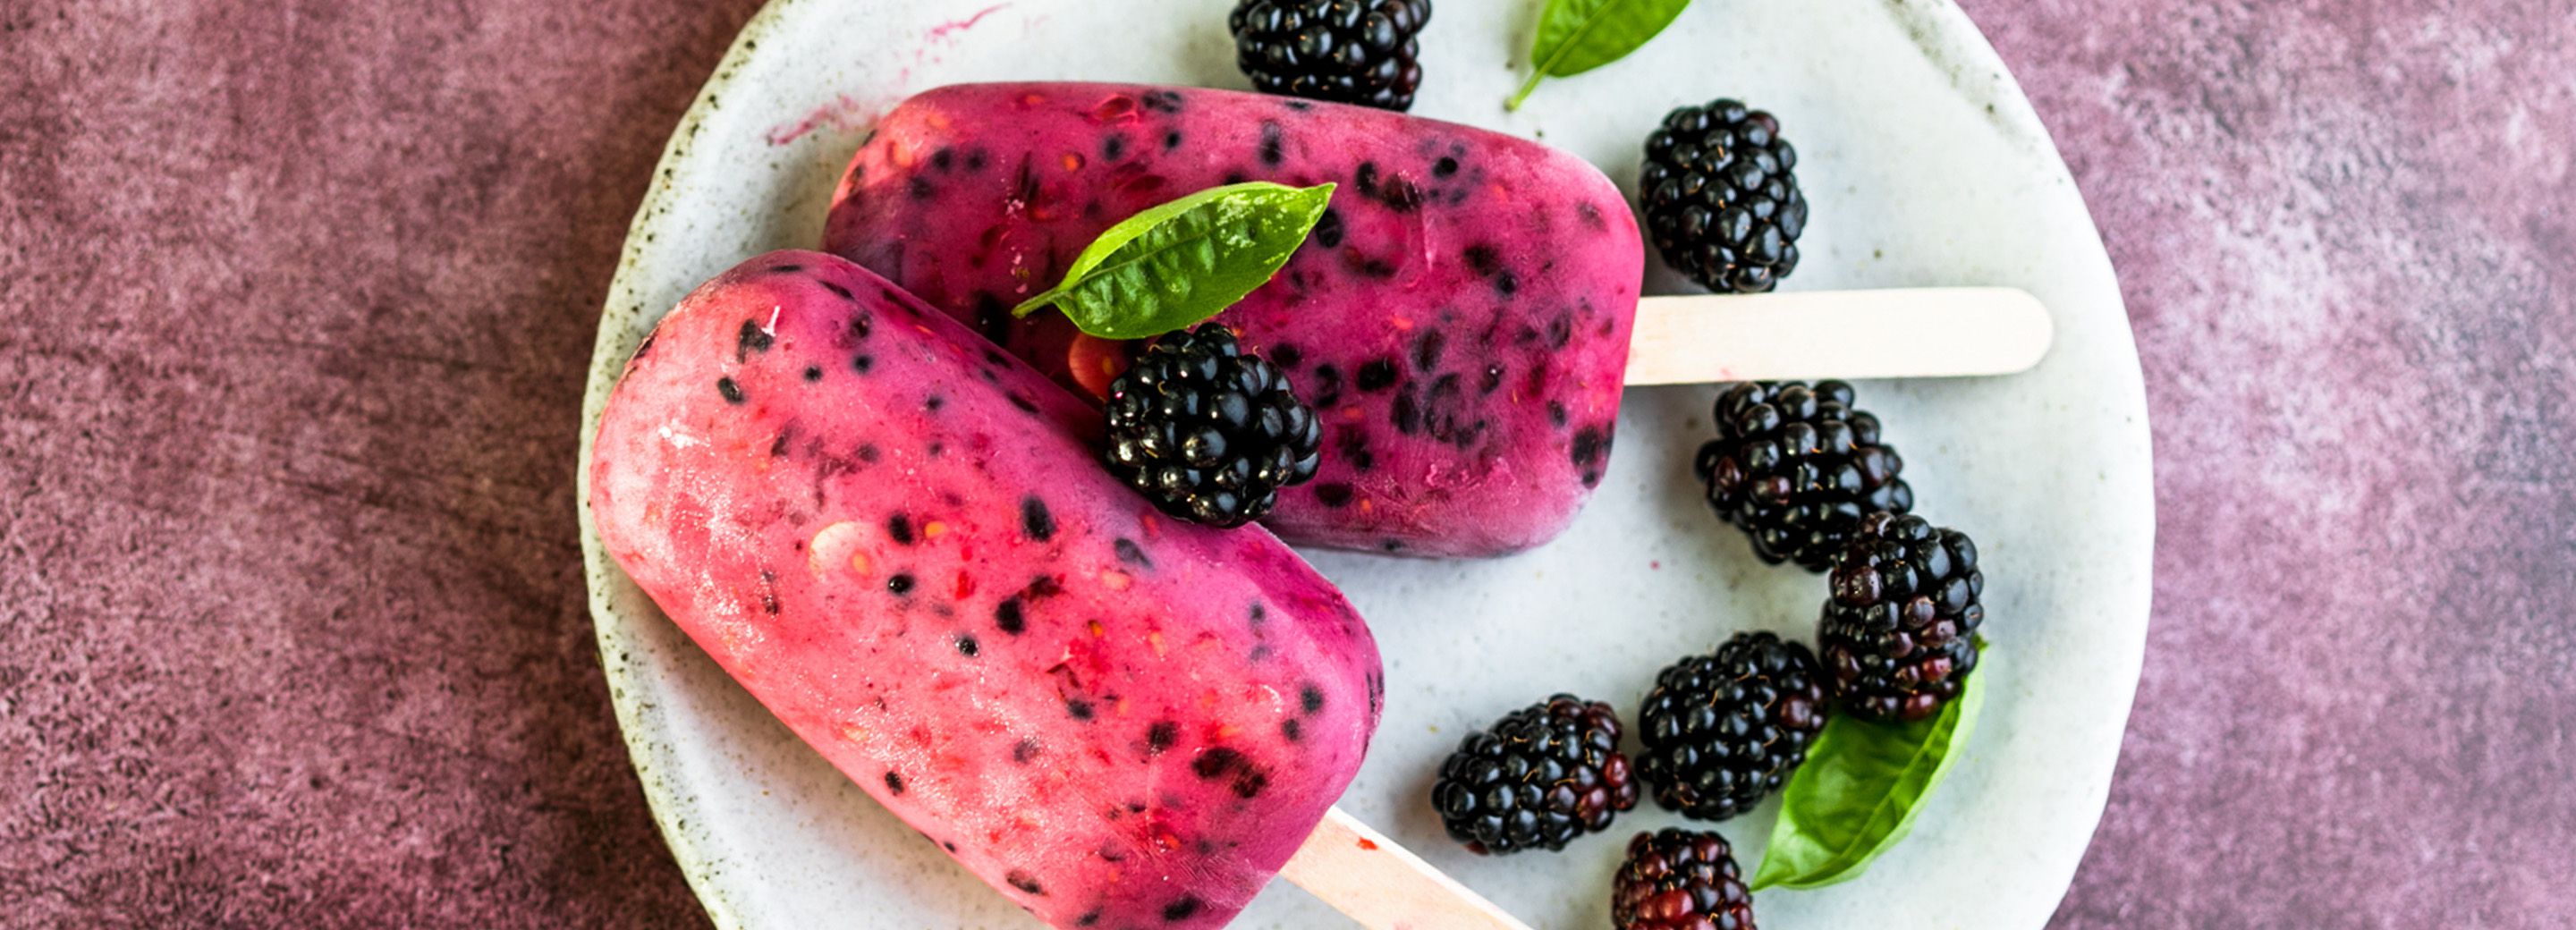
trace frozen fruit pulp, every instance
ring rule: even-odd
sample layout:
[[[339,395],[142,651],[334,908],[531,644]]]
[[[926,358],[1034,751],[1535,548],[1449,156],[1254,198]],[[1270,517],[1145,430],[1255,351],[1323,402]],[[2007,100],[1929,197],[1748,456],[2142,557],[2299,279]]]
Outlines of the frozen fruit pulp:
[[[992,885],[1055,926],[1215,927],[1227,921],[1280,867],[1353,776],[1374,726],[1380,690],[1378,655],[1366,628],[1337,590],[1264,530],[1221,531],[1165,519],[1093,461],[1098,414],[1030,369],[869,272],[822,253],[782,252],[755,258],[692,293],[637,350],[601,419],[592,470],[591,510],[607,549],[672,619],[779,718],[853,780]]]
[[[1147,207],[1208,187],[1245,180],[1340,184],[1331,209],[1305,246],[1272,282],[1217,318],[1241,330],[1246,346],[1279,362],[1327,426],[1319,478],[1285,493],[1267,524],[1290,542],[1421,555],[1491,555],[1531,548],[1562,531],[1605,474],[1644,261],[1639,232],[1619,190],[1586,162],[1545,145],[1469,127],[1363,108],[1225,91],[1122,84],[960,84],[915,95],[884,117],[843,178],[827,225],[826,248],[882,273],[1069,385],[1073,328],[1058,313],[1013,320],[1008,308],[1055,283],[1074,257],[1105,228]]]

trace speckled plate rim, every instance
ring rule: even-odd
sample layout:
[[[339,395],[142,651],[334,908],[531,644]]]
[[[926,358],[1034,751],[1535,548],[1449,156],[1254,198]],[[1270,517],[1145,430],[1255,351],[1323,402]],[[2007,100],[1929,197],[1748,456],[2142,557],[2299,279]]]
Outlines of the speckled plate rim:
[[[622,371],[627,348],[613,324],[620,312],[657,314],[662,308],[643,307],[637,282],[654,226],[683,197],[679,177],[697,137],[760,43],[791,23],[793,13],[819,0],[772,0],[746,22],[666,144],[630,228],[606,300],[583,400],[576,501],[590,608],[603,669],[622,734],[659,831],[715,926],[730,928],[749,926],[697,832],[687,825],[695,796],[657,775],[676,762],[677,749],[658,735],[670,731],[663,706],[642,696],[638,667],[622,653],[616,628],[627,620],[617,602],[621,595],[640,596],[629,581],[623,593],[615,585],[624,575],[604,551],[588,505],[593,435],[607,397]],[[2073,188],[2071,175],[2032,106],[1979,29],[1949,0],[1891,0],[1882,8],[1933,60],[1951,62],[1957,70],[1991,73],[1990,82],[1956,81],[1955,89],[1973,99],[1983,89],[1985,109],[2002,134],[2034,146],[2052,181]],[[2125,699],[2117,709],[2123,731],[2131,708],[2148,623],[2154,517],[2150,460],[2137,476],[2135,499],[2147,536],[2134,553],[2135,603],[2114,609],[2135,614]],[[2132,337],[2124,325],[2119,334],[2128,364],[2107,374],[2137,416],[2129,426],[2137,449],[2150,449],[2143,380]],[[2087,806],[2096,822],[2107,793],[2112,765],[2104,764]],[[2099,263],[2107,279],[2109,259],[2095,230],[2085,257]],[[2072,880],[2072,862],[2056,885],[2056,898]],[[2111,303],[2126,314],[2116,292]]]
[[[620,310],[645,312],[636,282],[654,221],[670,212],[681,195],[678,169],[689,157],[696,137],[761,41],[779,30],[791,12],[809,0],[770,0],[745,23],[667,141],[621,247],[619,264],[609,288],[584,393],[576,477],[578,521],[589,605],[602,668],[622,736],[658,831],[714,926],[728,930],[749,926],[718,881],[698,835],[686,828],[687,798],[655,773],[673,768],[675,748],[654,735],[670,731],[661,704],[638,698],[638,670],[617,640],[617,626],[623,622],[613,581],[626,576],[604,549],[591,508],[591,468],[595,437],[606,400],[622,375],[627,351],[610,322]]]

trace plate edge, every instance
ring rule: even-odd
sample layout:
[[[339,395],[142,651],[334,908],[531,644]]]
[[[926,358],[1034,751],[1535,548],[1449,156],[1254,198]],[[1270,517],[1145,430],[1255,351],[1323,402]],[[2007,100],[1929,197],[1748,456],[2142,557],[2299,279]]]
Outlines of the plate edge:
[[[670,769],[674,753],[642,736],[648,716],[660,714],[659,707],[623,697],[634,681],[634,672],[616,652],[616,610],[608,603],[610,579],[626,577],[602,547],[591,508],[590,472],[597,424],[618,378],[603,361],[623,347],[615,329],[602,324],[595,338],[584,393],[576,468],[576,506],[593,638],[620,732],[652,819],[689,887],[715,926],[729,930],[748,927],[739,910],[701,865],[716,857],[680,826],[674,807],[678,798],[644,775],[655,768]],[[673,194],[675,169],[688,155],[694,139],[688,128],[708,121],[718,99],[749,60],[759,41],[775,32],[786,15],[804,0],[769,0],[746,21],[678,121],[659,158],[622,242],[618,268],[608,287],[601,314],[604,323],[624,306],[642,313],[633,279],[645,251],[638,235],[651,217],[665,210]]]

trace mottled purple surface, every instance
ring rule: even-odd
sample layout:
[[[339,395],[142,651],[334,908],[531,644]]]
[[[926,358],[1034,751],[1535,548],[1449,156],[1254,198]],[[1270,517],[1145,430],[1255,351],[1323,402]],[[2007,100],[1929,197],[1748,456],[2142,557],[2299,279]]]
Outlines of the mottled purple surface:
[[[2033,99],[2091,203],[2121,278],[2144,361],[2153,416],[2159,520],[2155,609],[2143,679],[2105,819],[2057,921],[2060,927],[2576,927],[2576,374],[2576,17],[2563,2],[1979,2],[1969,5]]]
[[[402,4],[399,13],[335,0],[20,0],[0,5],[0,855],[0,924],[682,926],[704,922],[653,831],[617,737],[584,616],[571,495],[576,405],[595,315],[622,233],[664,137],[754,0]],[[2156,622],[2130,736],[2103,826],[2058,920],[2060,927],[2564,927],[2576,908],[2576,308],[2576,21],[2561,3],[1972,0],[1984,25],[2056,134],[2105,232],[2136,322],[2154,409],[2160,520]]]
[[[578,400],[601,297],[634,206],[670,128],[754,4],[218,2],[0,0],[0,528],[0,922],[22,926],[689,925],[705,921],[655,832],[617,733],[587,622],[572,491]]]

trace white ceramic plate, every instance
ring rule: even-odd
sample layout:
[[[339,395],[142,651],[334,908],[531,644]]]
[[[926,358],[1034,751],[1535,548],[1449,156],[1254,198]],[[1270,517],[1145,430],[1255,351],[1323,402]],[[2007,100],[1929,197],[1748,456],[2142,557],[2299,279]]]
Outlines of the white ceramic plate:
[[[2030,107],[1973,26],[1947,0],[1707,0],[1637,55],[1580,78],[1550,83],[1517,115],[1499,107],[1518,80],[1537,0],[1442,0],[1423,42],[1427,83],[1414,112],[1539,137],[1587,157],[1632,189],[1642,137],[1669,108],[1733,94],[1779,114],[1814,209],[1790,289],[1962,284],[2016,284],[2053,309],[2059,342],[2039,370],[2013,378],[1859,385],[1904,456],[1924,514],[1978,538],[1989,577],[1990,704],[1969,752],[1905,841],[1858,881],[1816,892],[1766,891],[1756,903],[1765,927],[2041,927],[2067,886],[2103,804],[2138,674],[2147,618],[2153,514],[2143,388],[2127,321],[2106,255],[2071,179]],[[1630,391],[1611,472],[1568,535],[1535,553],[1496,561],[1415,561],[1310,552],[1371,620],[1387,663],[1388,703],[1372,755],[1342,803],[1538,927],[1605,926],[1609,878],[1632,831],[1683,822],[1648,805],[1564,853],[1477,858],[1446,840],[1425,799],[1434,768],[1462,733],[1559,689],[1634,707],[1660,666],[1747,628],[1811,638],[1824,584],[1812,574],[1761,565],[1703,506],[1686,462],[1709,428],[1710,387]],[[585,402],[583,475],[600,406],[633,345],[688,288],[748,256],[817,242],[833,181],[876,113],[915,90],[975,79],[1105,79],[1242,87],[1223,24],[1232,0],[956,0],[777,0],[748,25],[674,135],[632,230],[604,316]],[[717,924],[729,927],[1033,927],[1035,922],[969,877],[796,740],[674,628],[603,554],[584,510],[584,548],[602,658],[633,758],[666,840]],[[1326,927],[1346,924],[1282,882],[1244,914],[1239,927]],[[1776,804],[1719,826],[1749,873],[1774,819]],[[1686,290],[1656,267],[1648,292]]]

